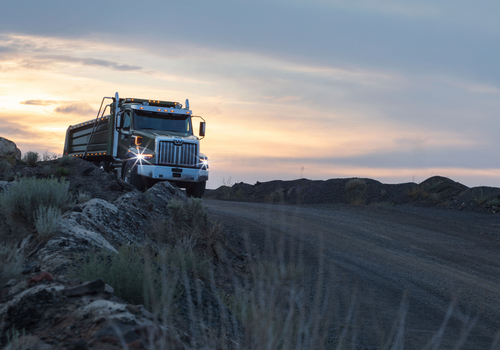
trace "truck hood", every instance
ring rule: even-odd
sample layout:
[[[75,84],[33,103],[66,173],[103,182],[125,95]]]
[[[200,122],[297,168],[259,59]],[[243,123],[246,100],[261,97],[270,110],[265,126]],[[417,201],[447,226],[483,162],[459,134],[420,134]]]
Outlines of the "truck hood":
[[[164,131],[146,130],[135,130],[134,133],[136,135],[151,139],[154,139],[158,137],[171,137],[180,138],[186,140],[198,140],[198,137],[194,136],[195,135],[186,136],[185,137],[183,133]]]

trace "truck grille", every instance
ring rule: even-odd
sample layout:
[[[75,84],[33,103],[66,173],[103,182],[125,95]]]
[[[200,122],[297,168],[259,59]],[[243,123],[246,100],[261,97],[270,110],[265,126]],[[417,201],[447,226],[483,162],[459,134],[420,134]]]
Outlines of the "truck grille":
[[[198,164],[197,153],[197,144],[188,143],[184,143],[179,146],[174,145],[173,141],[160,141],[159,145],[158,156],[158,163],[161,164],[177,165],[182,166],[195,166]]]

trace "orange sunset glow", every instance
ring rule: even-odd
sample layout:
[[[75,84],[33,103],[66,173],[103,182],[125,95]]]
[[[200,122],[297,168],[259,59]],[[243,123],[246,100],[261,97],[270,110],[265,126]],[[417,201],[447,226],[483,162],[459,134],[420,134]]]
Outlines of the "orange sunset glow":
[[[281,2],[270,2],[264,15],[259,26],[252,14],[221,1],[213,4],[213,8],[173,6],[176,10],[158,2],[157,11],[147,18],[138,17],[127,27],[118,19],[127,13],[123,7],[112,8],[107,5],[95,12],[94,24],[81,17],[94,11],[91,4],[82,5],[81,14],[71,13],[68,4],[54,12],[33,2],[26,19],[17,14],[21,5],[9,4],[6,9],[12,15],[0,25],[0,135],[15,142],[22,152],[32,151],[61,155],[67,126],[95,118],[103,96],[130,97],[184,102],[187,97],[194,115],[202,115],[207,122],[207,136],[201,143],[201,151],[209,157],[211,167],[208,188],[216,188],[225,183],[296,179],[302,176],[311,179],[326,179],[338,177],[367,177],[389,183],[420,181],[434,175],[446,176],[470,186],[500,186],[499,139],[500,78],[495,64],[484,58],[487,52],[497,55],[499,48],[489,46],[483,36],[500,28],[491,18],[461,20],[469,8],[455,8],[443,21],[447,7],[424,1],[407,9],[384,1],[376,8],[360,0],[347,5],[340,2],[292,1],[293,7]],[[182,19],[171,15],[169,23],[155,21],[159,13],[184,14],[189,23],[182,26]],[[430,22],[436,37],[422,35]],[[300,13],[304,27],[298,28],[293,16]],[[106,18],[106,11],[116,11],[116,18]],[[446,38],[447,48],[441,46],[439,33]],[[70,19],[57,22],[63,10]],[[217,18],[203,15],[212,10]],[[467,57],[460,56],[469,47]],[[406,39],[395,36],[400,31]]]

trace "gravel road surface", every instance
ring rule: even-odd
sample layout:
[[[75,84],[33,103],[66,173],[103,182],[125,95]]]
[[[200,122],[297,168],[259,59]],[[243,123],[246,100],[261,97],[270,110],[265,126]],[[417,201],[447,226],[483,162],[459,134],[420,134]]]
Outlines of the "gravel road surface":
[[[300,206],[209,200],[204,201],[211,218],[218,220],[224,225],[229,236],[237,240],[249,239],[250,254],[265,251],[268,244],[285,240],[287,260],[301,259],[311,277],[308,281],[314,290],[319,275],[327,282],[320,287],[328,289],[332,304],[337,305],[333,324],[340,324],[348,313],[349,305],[355,302],[354,319],[348,323],[351,344],[355,342],[356,348],[379,349],[395,341],[406,349],[439,348],[487,349],[500,347],[497,337],[500,326],[500,216],[495,215],[428,208],[397,206],[312,205]],[[448,309],[453,311],[441,337],[435,336],[445,320]],[[404,337],[398,337],[397,329],[404,329]]]

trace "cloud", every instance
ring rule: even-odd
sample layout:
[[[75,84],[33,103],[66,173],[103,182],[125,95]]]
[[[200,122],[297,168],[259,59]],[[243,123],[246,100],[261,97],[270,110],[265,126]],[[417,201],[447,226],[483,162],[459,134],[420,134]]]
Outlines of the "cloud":
[[[121,71],[137,71],[142,70],[143,67],[124,64],[119,63],[107,60],[91,58],[81,58],[69,56],[59,55],[39,55],[34,57],[35,59],[48,60],[53,62],[57,62],[78,63],[87,66],[97,66],[111,69]]]
[[[72,103],[67,103],[55,109],[56,112],[66,114],[73,114],[86,115],[91,114],[96,112],[89,104],[82,102],[70,102]]]
[[[27,105],[45,106],[59,103],[58,101],[48,100],[28,100],[20,102],[20,104]]]
[[[35,138],[40,136],[37,133],[30,130],[30,128],[25,126],[20,123],[12,122],[12,118],[10,118],[4,114],[0,114],[0,119],[1,127],[0,136],[8,139],[16,143],[24,139],[30,139]]]

